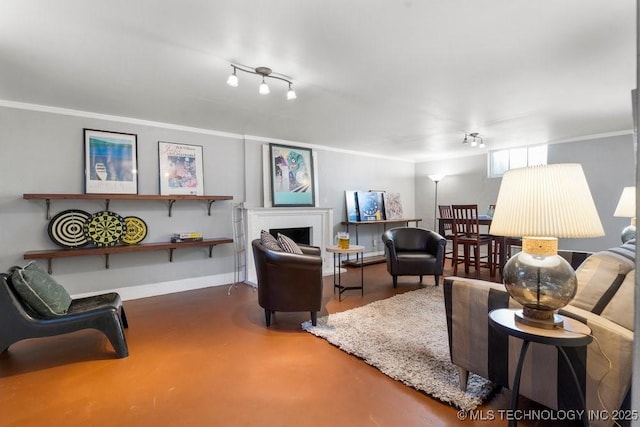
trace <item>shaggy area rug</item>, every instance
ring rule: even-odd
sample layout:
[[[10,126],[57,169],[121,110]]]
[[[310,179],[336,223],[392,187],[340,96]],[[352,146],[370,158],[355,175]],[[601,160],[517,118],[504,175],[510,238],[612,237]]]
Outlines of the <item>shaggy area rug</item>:
[[[357,356],[387,375],[444,402],[464,410],[474,409],[490,396],[495,387],[492,383],[474,374],[470,374],[466,393],[460,390],[457,369],[450,361],[446,320],[442,287],[427,286],[427,287],[368,304],[361,307],[319,318],[315,327],[308,321],[302,324],[303,329],[326,340],[346,352]]]

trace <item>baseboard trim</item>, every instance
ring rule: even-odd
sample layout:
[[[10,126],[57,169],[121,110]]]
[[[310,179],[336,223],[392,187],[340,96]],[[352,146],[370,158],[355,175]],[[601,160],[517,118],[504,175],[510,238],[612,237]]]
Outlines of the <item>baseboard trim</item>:
[[[132,300],[186,291],[218,286],[231,285],[234,279],[234,273],[222,274],[190,278],[178,280],[140,285],[130,286],[74,295],[73,298],[80,298],[110,292],[117,292],[123,301]]]

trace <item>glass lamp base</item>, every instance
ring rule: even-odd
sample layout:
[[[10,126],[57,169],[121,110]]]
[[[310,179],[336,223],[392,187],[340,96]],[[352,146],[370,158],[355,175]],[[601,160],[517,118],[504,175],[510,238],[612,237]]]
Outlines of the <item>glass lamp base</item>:
[[[629,225],[623,229],[621,235],[621,239],[622,243],[626,243],[626,242],[636,238],[636,226],[634,225]]]
[[[551,311],[547,312],[542,312],[538,310],[527,310],[526,308],[523,310],[519,310],[514,313],[514,317],[516,322],[524,325],[546,329],[562,328],[564,317]],[[540,316],[541,312],[545,315]]]

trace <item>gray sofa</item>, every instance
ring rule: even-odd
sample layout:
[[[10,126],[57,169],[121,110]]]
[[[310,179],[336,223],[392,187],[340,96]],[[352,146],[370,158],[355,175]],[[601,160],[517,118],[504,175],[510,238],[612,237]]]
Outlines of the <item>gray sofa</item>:
[[[586,348],[572,348],[567,351],[584,389],[587,409],[598,411],[606,410],[610,414],[621,406],[630,388],[632,362],[636,241],[631,241],[619,247],[595,253],[587,257],[584,253],[564,253],[565,258],[575,261],[585,259],[576,270],[578,285],[576,297],[560,313],[582,321],[591,328],[594,339]],[[467,373],[472,372],[507,388],[511,387],[522,341],[497,331],[488,324],[488,311],[505,307],[519,307],[518,303],[511,299],[502,284],[456,277],[446,277],[444,283],[444,292],[451,360],[459,369],[461,387],[466,388]],[[580,401],[576,395],[569,371],[553,346],[531,343],[521,376],[520,394],[554,410],[580,409]],[[592,425],[612,425],[610,420],[592,420]]]

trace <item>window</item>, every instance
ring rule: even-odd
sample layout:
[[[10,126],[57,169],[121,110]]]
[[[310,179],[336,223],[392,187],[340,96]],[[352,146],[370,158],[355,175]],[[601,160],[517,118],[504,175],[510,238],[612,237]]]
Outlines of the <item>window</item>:
[[[541,165],[547,164],[547,145],[536,145],[538,146],[522,147],[507,149],[490,151],[488,158],[488,177],[501,177],[505,172],[509,170],[528,166]]]

